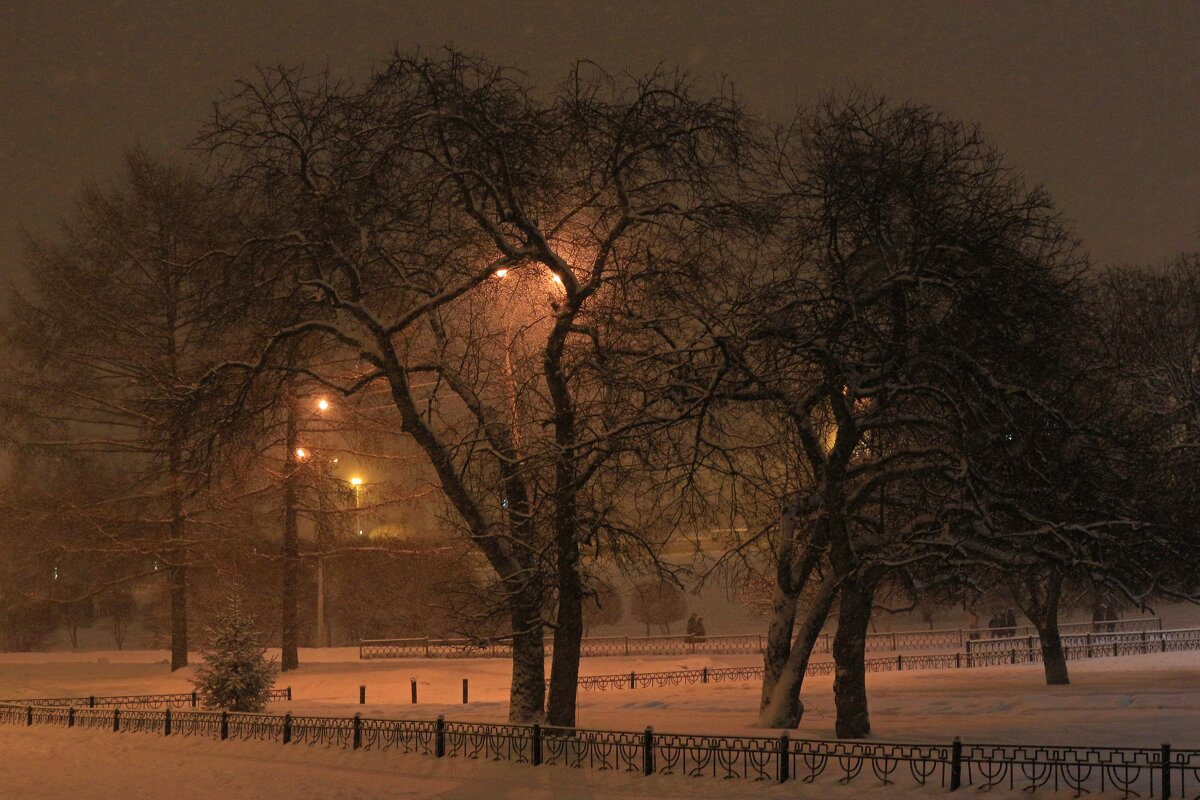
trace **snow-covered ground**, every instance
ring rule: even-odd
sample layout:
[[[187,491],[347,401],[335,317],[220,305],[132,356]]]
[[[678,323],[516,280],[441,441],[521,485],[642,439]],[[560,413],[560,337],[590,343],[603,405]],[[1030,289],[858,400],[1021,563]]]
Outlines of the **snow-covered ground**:
[[[59,728],[0,727],[0,798],[62,798],[88,796],[129,798],[170,796],[178,798],[362,798],[371,797],[524,798],[723,798],[796,796],[797,784],[781,787],[752,782],[641,776],[408,756],[387,752],[351,752],[250,742],[224,742]],[[869,674],[875,740],[945,742],[958,735],[967,741],[1153,746],[1200,747],[1200,652],[1072,662],[1072,686],[1046,687],[1038,664],[982,669]],[[442,713],[451,720],[503,721],[509,668],[505,661],[489,659],[360,662],[355,648],[301,651],[302,668],[283,677],[281,684],[294,686],[296,700],[286,706],[296,713],[428,719]],[[582,694],[579,722],[582,727],[637,730],[652,724],[657,731],[766,735],[752,726],[759,683],[745,682]],[[191,670],[170,674],[162,651],[0,655],[0,698],[190,691]],[[757,664],[755,656],[606,658],[585,661],[583,674]],[[797,737],[825,738],[833,735],[831,677],[808,678],[805,693],[807,712]],[[846,786],[822,782],[821,791],[834,799],[890,796],[895,791],[861,778]],[[461,678],[470,679],[471,704],[461,705]],[[409,680],[417,678],[420,704],[409,704]],[[941,794],[941,788],[906,789],[906,795]],[[357,704],[358,685],[367,685],[368,704]]]
[[[920,742],[947,741],[957,735],[968,741],[1060,743],[1150,747],[1168,741],[1177,746],[1200,747],[1200,651],[1071,662],[1071,686],[1046,687],[1040,664],[979,669],[868,674],[873,728],[877,739]],[[509,664],[501,659],[358,661],[355,649],[301,650],[302,669],[282,676],[279,684],[293,686],[295,699],[288,707],[295,713],[429,719],[438,715],[466,721],[501,721],[505,719]],[[763,735],[767,732],[753,727],[759,684],[754,681],[582,693],[578,721],[581,727],[639,730],[650,724],[658,731]],[[191,691],[191,669],[171,674],[161,651],[114,653],[0,655],[0,698],[70,696]],[[583,674],[612,673],[758,664],[756,656],[609,658],[585,660]],[[834,715],[830,676],[808,677],[803,698],[807,709],[797,737],[832,738]],[[461,704],[461,680],[469,678],[471,703]],[[410,681],[417,679],[419,704],[410,705]],[[367,704],[358,705],[358,686],[367,686]]]

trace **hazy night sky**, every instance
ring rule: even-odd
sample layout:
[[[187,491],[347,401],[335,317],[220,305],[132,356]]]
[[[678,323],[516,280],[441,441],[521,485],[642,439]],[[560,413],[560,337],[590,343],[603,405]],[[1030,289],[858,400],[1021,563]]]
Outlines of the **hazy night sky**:
[[[362,76],[394,46],[432,50],[449,43],[524,70],[542,84],[557,80],[575,59],[593,59],[611,70],[643,71],[660,62],[683,67],[706,80],[729,76],[752,109],[779,118],[826,90],[864,85],[895,99],[912,98],[981,124],[985,133],[1030,180],[1046,184],[1098,262],[1153,262],[1200,243],[1200,3],[1013,3],[589,2],[454,3],[450,2],[205,2],[59,0],[3,4],[0,28],[0,273],[11,274],[18,260],[18,224],[43,231],[65,214],[82,180],[108,175],[119,165],[122,150],[139,142],[166,156],[187,144],[219,95],[257,63],[327,65],[341,75]]]

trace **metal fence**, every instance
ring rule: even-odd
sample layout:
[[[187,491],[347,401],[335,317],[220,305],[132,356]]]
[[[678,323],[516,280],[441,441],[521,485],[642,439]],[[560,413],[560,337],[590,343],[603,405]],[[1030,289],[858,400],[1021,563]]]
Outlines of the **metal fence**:
[[[72,697],[62,698],[45,698],[0,700],[0,703],[41,707],[111,708],[134,709],[159,709],[189,707],[197,709],[200,705],[200,698],[197,692],[159,694]],[[268,701],[290,701],[292,697],[291,687],[268,690]]]
[[[453,722],[444,720],[405,720],[214,712],[20,705],[0,703],[0,724],[98,728],[119,732],[317,745],[337,748],[390,750],[436,757],[509,761],[533,766],[552,765],[636,773],[784,782],[872,780],[887,785],[937,786],[953,791],[963,787],[1070,790],[1076,793],[1114,791],[1129,796],[1188,797],[1200,790],[1200,749],[1045,746],[993,744],[922,744],[793,739],[785,733],[777,737],[715,736],[644,731],[617,731]]]
[[[581,644],[581,655],[587,657],[620,656],[753,654],[763,652],[766,639],[761,633],[723,636],[707,636],[702,639],[687,636],[613,637],[585,637]],[[511,643],[504,638],[487,640],[434,638],[360,640],[359,653],[361,659],[398,658],[471,658],[511,656]],[[870,652],[906,650],[916,647],[947,648],[964,648],[971,641],[1005,641],[1036,636],[1036,630],[1030,626],[1017,626],[1010,629],[943,629],[900,631],[868,634],[866,648]],[[1062,624],[1059,629],[1065,634],[1105,633],[1111,630],[1121,632],[1150,632],[1163,629],[1161,618],[1150,617],[1106,622]],[[832,649],[832,634],[822,633],[813,648],[816,653],[830,653]],[[546,640],[546,653],[553,653],[552,641]]]
[[[898,655],[864,659],[867,672],[973,668],[1040,662],[1042,658],[1039,640],[1032,637],[977,641],[970,644],[967,651],[913,655]],[[1200,650],[1200,628],[1118,634],[1085,634],[1078,643],[1065,644],[1064,651],[1068,660],[1168,652]],[[601,691],[714,683],[763,679],[763,666],[742,667],[705,667],[700,669],[647,672],[634,672],[579,677],[579,686],[582,691]],[[808,664],[807,675],[831,675],[834,670],[834,661],[819,661]]]

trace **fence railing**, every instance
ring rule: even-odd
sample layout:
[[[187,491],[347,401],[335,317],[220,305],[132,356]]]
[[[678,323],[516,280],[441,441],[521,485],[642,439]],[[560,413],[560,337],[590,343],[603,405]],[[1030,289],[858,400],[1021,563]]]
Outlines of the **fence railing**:
[[[752,654],[763,652],[766,638],[761,634],[739,634],[698,638],[689,636],[611,637],[585,637],[581,644],[581,655],[587,657],[622,656]],[[511,656],[511,642],[503,638],[484,640],[440,638],[361,640],[358,653],[362,659],[393,658],[471,658]],[[1029,625],[1003,629],[941,629],[886,632],[868,634],[866,648],[868,652],[895,651],[919,647],[964,648],[969,641],[1005,640],[1036,635],[1036,630]],[[1064,634],[1113,631],[1134,632],[1162,630],[1161,618],[1149,617],[1105,622],[1066,623],[1059,627]],[[822,633],[814,646],[814,652],[826,654],[832,652],[832,634]],[[553,652],[551,640],[546,641],[546,653]]]
[[[0,700],[1,703],[42,707],[113,708],[132,709],[158,709],[187,707],[196,708],[200,707],[200,698],[197,692],[183,693],[151,694],[145,695],[86,696],[61,698],[45,698]],[[291,687],[268,690],[268,701],[290,701],[292,697]]]
[[[967,651],[867,658],[864,665],[868,672],[974,668],[1040,662],[1042,658],[1039,640],[1032,637],[973,641]],[[1068,660],[1168,652],[1200,650],[1200,628],[1118,634],[1085,634],[1078,643],[1064,643],[1064,652]],[[701,684],[763,679],[763,666],[706,667],[702,669],[623,673],[579,677],[579,686],[582,691],[602,691]],[[808,664],[807,675],[829,675],[834,673],[834,661],[818,661]]]
[[[138,710],[4,704],[0,704],[0,724],[98,728],[119,732],[327,746],[336,748],[391,750],[434,757],[499,760],[538,766],[554,765],[636,773],[787,782],[871,780],[888,785],[938,786],[953,791],[963,787],[1072,790],[1076,793],[1114,791],[1130,796],[1189,797],[1200,787],[1200,749],[1134,748],[992,744],[925,744],[793,739],[786,732],[777,737],[719,736],[638,731],[617,731],[455,722],[444,720],[407,720],[305,716],[207,711]]]

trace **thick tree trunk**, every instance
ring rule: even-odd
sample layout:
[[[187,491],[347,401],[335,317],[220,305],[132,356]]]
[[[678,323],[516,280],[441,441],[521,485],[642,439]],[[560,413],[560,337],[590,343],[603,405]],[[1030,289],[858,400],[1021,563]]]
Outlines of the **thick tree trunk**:
[[[558,606],[554,636],[550,689],[547,718],[548,724],[565,727],[574,727],[575,723],[582,634],[583,629],[582,616],[583,589],[576,565],[578,561],[578,550],[575,546],[575,558],[560,555]],[[575,545],[573,537],[570,544]]]
[[[286,424],[284,474],[284,505],[282,547],[281,654],[280,670],[285,671],[297,669],[299,665],[298,652],[298,635],[299,573],[300,567],[297,512],[297,473],[299,465],[297,457],[298,437],[296,408],[294,399],[289,397]]]
[[[770,695],[766,695],[766,687],[764,681],[764,700],[760,709],[758,724],[765,727],[780,728],[796,728],[802,719],[804,709],[800,694],[813,649],[831,609],[836,593],[837,581],[831,576],[827,576],[822,582],[798,632],[772,686]]]
[[[798,603],[798,594],[787,591],[777,583],[773,591],[772,614],[768,628],[765,649],[763,654],[764,664],[764,675],[760,698],[760,714],[770,705],[776,686],[792,651],[792,640]],[[766,722],[760,717],[760,724],[777,727]],[[797,721],[799,717],[799,710],[796,715]]]
[[[529,724],[541,722],[544,717],[546,688],[545,673],[545,651],[540,611],[536,602],[525,593],[510,600],[513,635],[512,670],[510,694],[509,721],[516,724]]]
[[[1025,584],[1025,594],[1015,593],[1019,605],[1038,631],[1044,670],[1047,685],[1066,685],[1070,683],[1065,651],[1063,646],[1059,629],[1058,614],[1062,590],[1063,578],[1061,574],[1053,573],[1043,579],[1036,576],[1027,577]]]
[[[1066,685],[1070,683],[1066,658],[1059,630],[1057,619],[1052,619],[1043,624],[1036,624],[1039,635],[1046,681],[1048,685]]]
[[[834,691],[836,712],[835,734],[840,738],[862,738],[871,733],[865,679],[865,646],[867,630],[870,622],[875,583],[857,575],[843,581],[840,590],[838,625],[833,644],[835,667]]]

